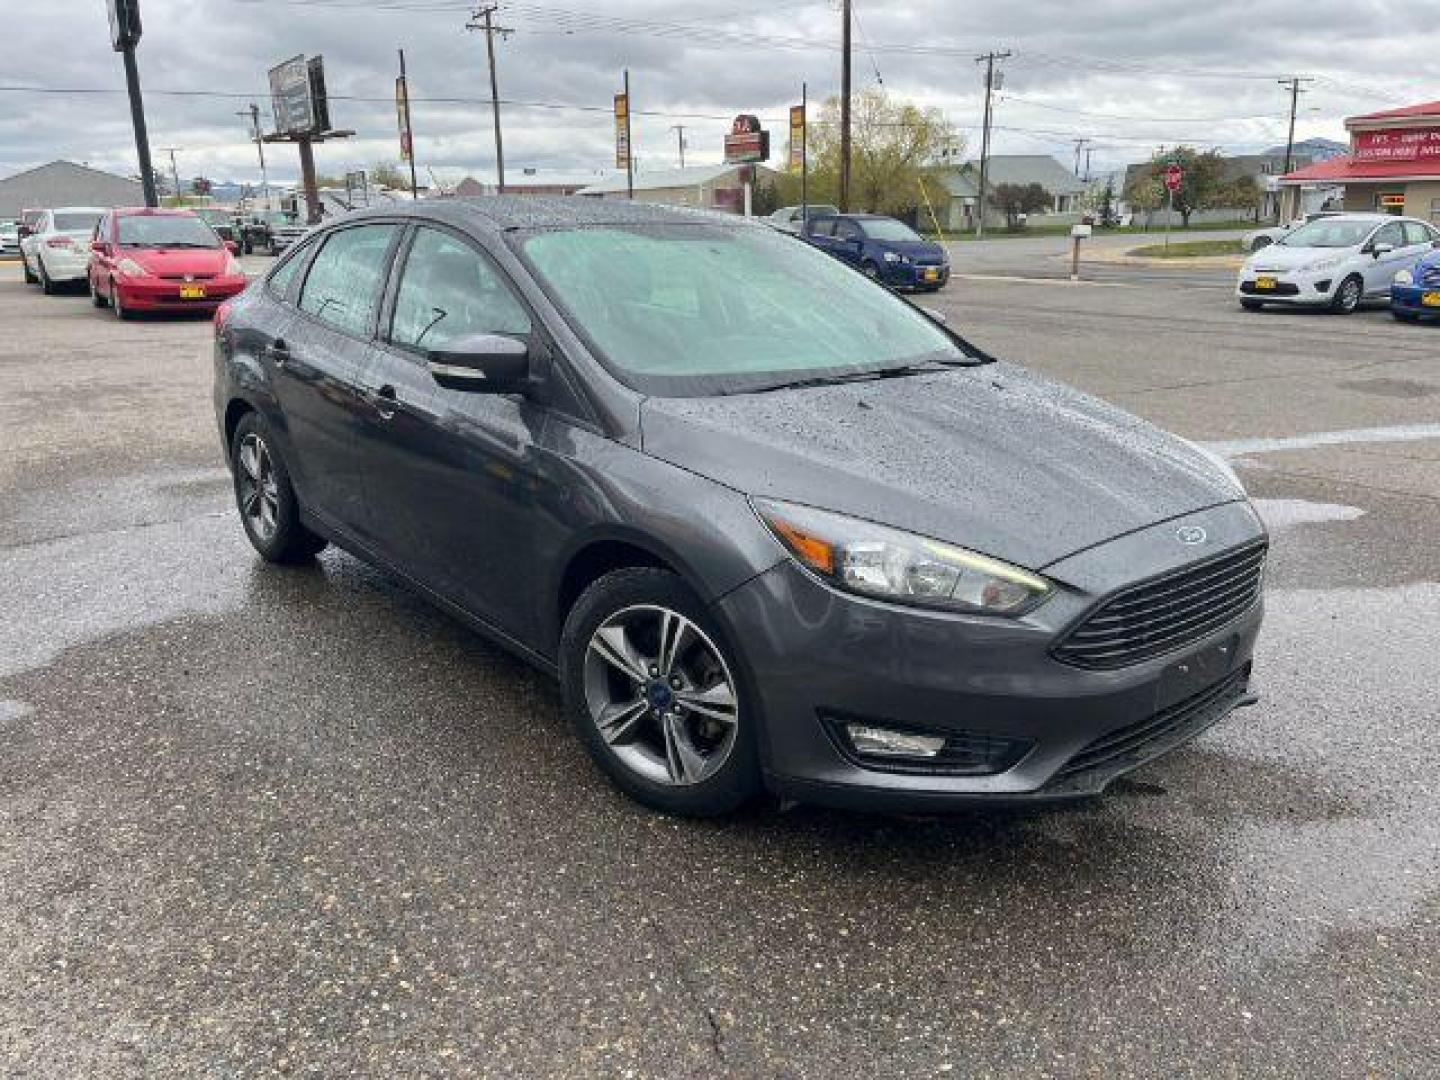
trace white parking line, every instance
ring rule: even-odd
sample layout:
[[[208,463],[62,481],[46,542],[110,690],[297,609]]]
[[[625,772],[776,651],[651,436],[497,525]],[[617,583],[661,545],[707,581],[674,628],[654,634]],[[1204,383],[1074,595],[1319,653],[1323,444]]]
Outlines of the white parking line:
[[[1100,287],[1101,288],[1131,288],[1136,287],[1128,283],[1086,280],[1072,281],[1067,278],[1043,278],[1009,275],[999,275],[964,273],[952,273],[952,280],[990,281],[1027,284]]]
[[[1303,450],[1332,445],[1415,441],[1440,438],[1440,424],[1418,424],[1388,427],[1341,430],[1278,438],[1261,438],[1226,441],[1206,442],[1201,444],[1216,453],[1228,457],[1291,450]]]

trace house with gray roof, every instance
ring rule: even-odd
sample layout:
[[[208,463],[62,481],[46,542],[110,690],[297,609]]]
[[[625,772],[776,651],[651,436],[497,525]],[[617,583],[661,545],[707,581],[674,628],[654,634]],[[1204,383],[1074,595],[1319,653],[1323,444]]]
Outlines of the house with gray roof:
[[[634,175],[634,193],[636,201],[743,213],[743,186],[739,172],[745,166],[720,164],[682,168],[637,171]],[[621,173],[580,189],[576,194],[590,197],[623,199],[627,197],[627,178]],[[757,185],[766,177],[775,175],[773,170],[757,165]]]
[[[1031,217],[1041,217],[1048,224],[1070,224],[1079,220],[1082,200],[1088,186],[1056,159],[1047,155],[990,155],[987,169],[987,192],[993,192],[1001,184],[1027,185],[1037,182],[1051,199],[1049,208]],[[956,166],[941,166],[930,171],[927,177],[926,190],[938,220],[947,231],[967,231],[975,228],[979,194],[979,162],[975,159]],[[992,205],[985,208],[986,227],[1004,227],[1004,214]]]
[[[40,209],[67,206],[135,206],[144,204],[143,186],[138,181],[64,160],[59,160],[20,172],[0,180],[0,220],[17,220],[24,209]]]

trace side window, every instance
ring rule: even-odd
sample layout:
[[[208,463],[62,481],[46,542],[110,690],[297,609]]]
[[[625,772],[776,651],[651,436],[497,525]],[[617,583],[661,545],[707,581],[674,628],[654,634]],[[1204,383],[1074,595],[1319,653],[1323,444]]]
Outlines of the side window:
[[[835,226],[835,234],[837,238],[844,240],[859,239],[862,234],[860,228],[852,221],[841,219],[837,219]]]
[[[1394,222],[1386,225],[1375,235],[1372,245],[1388,244],[1397,249],[1405,246],[1405,241],[1403,224],[1399,222]]]
[[[373,224],[340,230],[330,235],[312,262],[301,293],[299,308],[344,332],[360,336],[368,336],[383,295],[387,266],[386,258],[397,226],[393,224]]]
[[[833,236],[835,222],[833,218],[831,219],[822,219],[818,221],[812,221],[810,230],[813,235],[826,236]]]
[[[108,240],[109,234],[109,223],[110,219],[108,214],[103,214],[98,221],[92,234],[92,241],[104,241]]]
[[[1430,244],[1432,237],[1430,230],[1423,223],[1412,221],[1404,222],[1405,236],[1407,246],[1422,245]]]
[[[277,268],[273,269],[267,279],[267,287],[282,300],[288,297],[291,285],[299,270],[308,257],[308,251],[311,245],[306,243],[292,250]]]
[[[395,344],[412,348],[434,348],[463,335],[484,333],[524,336],[531,332],[531,319],[489,259],[465,242],[443,231],[422,227],[418,228],[407,258],[395,302],[391,338]]]

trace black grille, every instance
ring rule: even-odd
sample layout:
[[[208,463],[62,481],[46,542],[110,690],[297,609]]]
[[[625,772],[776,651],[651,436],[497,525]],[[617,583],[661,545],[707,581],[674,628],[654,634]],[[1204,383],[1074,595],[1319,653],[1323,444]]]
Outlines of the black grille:
[[[1299,294],[1300,290],[1296,284],[1285,282],[1277,282],[1273,288],[1260,290],[1254,281],[1246,281],[1241,283],[1240,290],[1243,294],[1261,296],[1294,296]]]
[[[1248,664],[1226,678],[1195,695],[1134,724],[1110,732],[1089,744],[1071,758],[1052,778],[1046,787],[1061,786],[1081,774],[1094,771],[1135,766],[1199,733],[1220,720],[1237,704],[1246,691],[1250,669]]]
[[[1267,546],[1261,541],[1119,592],[1082,620],[1053,650],[1053,656],[1066,663],[1092,669],[1116,669],[1171,652],[1216,631],[1249,609],[1259,597]]]
[[[1423,267],[1417,279],[1418,284],[1428,287],[1440,287],[1440,260]]]

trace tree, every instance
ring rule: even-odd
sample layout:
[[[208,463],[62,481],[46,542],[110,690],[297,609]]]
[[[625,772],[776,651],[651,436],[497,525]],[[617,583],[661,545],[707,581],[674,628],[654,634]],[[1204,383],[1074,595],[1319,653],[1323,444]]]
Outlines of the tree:
[[[1052,198],[1038,182],[1023,185],[1014,183],[1002,183],[986,194],[990,205],[1005,214],[1007,230],[1014,231],[1019,228],[1021,216],[1035,212],[1051,205]]]
[[[368,178],[369,182],[378,186],[391,189],[397,189],[409,187],[409,183],[397,165],[391,162],[378,162],[371,166]]]
[[[883,87],[875,86],[852,96],[851,209],[905,217],[921,205],[920,180],[926,168],[938,159],[941,149],[958,145],[961,141],[940,110],[922,108],[893,99]],[[839,98],[827,99],[817,120],[812,121],[807,143],[810,160],[808,192],[809,203],[838,203],[840,166]],[[801,178],[797,172],[785,172],[774,181],[775,197],[783,206],[800,203]]]
[[[1236,184],[1225,179],[1224,161],[1218,150],[1198,151],[1191,147],[1183,146],[1157,153],[1145,167],[1137,171],[1126,190],[1126,199],[1139,209],[1154,210],[1168,204],[1168,192],[1163,183],[1164,170],[1171,164],[1178,164],[1184,173],[1181,186],[1174,196],[1174,208],[1181,215],[1183,227],[1188,227],[1192,214],[1197,211],[1232,206],[1237,194]]]

